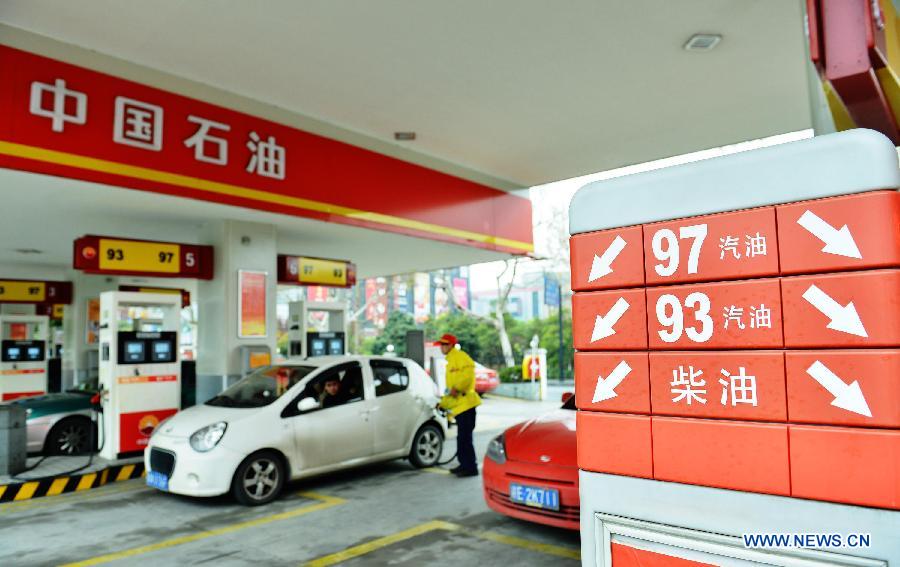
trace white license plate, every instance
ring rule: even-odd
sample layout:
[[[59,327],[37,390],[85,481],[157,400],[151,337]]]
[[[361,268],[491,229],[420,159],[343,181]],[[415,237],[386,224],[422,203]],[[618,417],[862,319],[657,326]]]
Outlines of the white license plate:
[[[559,491],[555,489],[510,483],[510,500],[515,503],[521,504],[537,508],[554,510],[558,511],[560,506]]]
[[[148,471],[146,477],[146,484],[151,487],[164,491],[168,491],[168,487],[169,477],[159,472],[153,471]]]

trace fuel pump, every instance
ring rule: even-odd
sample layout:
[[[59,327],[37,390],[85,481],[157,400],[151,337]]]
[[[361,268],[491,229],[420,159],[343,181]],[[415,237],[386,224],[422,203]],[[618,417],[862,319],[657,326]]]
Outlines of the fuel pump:
[[[144,450],[154,429],[164,420],[180,410],[181,390],[179,339],[181,297],[177,295],[111,291],[102,293],[100,299],[100,352],[99,377],[103,418],[103,448],[100,456],[109,459]],[[149,320],[154,321],[152,327],[143,323]]]
[[[302,358],[317,356],[347,354],[346,344],[347,328],[347,304],[343,302],[327,302],[298,301],[289,303],[289,356]],[[320,331],[309,331],[310,323],[310,315],[316,313],[323,314],[325,329]]]
[[[0,400],[5,401],[23,397],[43,394],[47,392],[47,372],[49,321],[48,316],[26,315],[0,315]]]

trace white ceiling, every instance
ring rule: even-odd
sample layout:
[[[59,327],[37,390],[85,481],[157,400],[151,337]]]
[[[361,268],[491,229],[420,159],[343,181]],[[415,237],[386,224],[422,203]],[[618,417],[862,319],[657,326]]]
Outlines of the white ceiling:
[[[399,0],[376,2],[353,0],[269,0],[260,3],[241,0],[2,0],[0,22],[229,91],[393,144],[393,131],[417,131],[416,151],[523,187],[731,143],[810,127],[801,0],[573,0],[558,3],[541,0]],[[721,33],[725,39],[710,53],[685,52],[681,46],[695,32]]]
[[[403,273],[484,262],[509,257],[503,254],[425,239],[218,204],[29,173],[0,169],[0,271],[4,277],[37,277],[56,278],[72,265],[72,248],[74,239],[87,234],[107,235],[141,239],[202,244],[203,224],[221,219],[228,219],[271,224],[277,228],[279,253],[351,260],[356,263],[359,277]],[[17,249],[38,249],[41,254],[20,254]]]

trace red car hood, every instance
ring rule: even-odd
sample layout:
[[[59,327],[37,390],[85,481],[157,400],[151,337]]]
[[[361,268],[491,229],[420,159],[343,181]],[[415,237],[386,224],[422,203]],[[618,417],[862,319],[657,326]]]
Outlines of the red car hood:
[[[576,411],[561,409],[509,428],[505,433],[506,455],[512,460],[534,463],[577,467],[576,432]]]

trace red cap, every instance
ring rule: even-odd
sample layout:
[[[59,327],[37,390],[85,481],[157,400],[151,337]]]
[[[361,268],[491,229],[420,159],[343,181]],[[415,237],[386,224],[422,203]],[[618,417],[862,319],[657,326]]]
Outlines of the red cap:
[[[457,338],[451,334],[444,334],[441,338],[433,343],[434,346],[439,346],[443,344],[447,344],[453,346],[457,344],[458,342]]]

